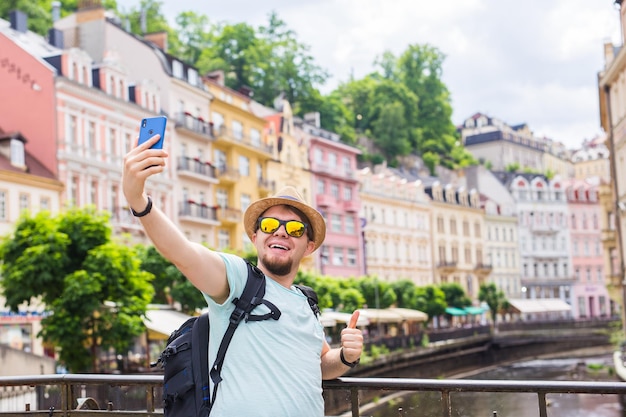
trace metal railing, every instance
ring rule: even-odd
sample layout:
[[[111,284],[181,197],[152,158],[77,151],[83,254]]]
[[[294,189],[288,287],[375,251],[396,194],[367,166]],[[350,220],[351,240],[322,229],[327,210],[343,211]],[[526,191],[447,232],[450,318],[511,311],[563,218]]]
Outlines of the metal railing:
[[[164,414],[160,408],[161,401],[162,375],[116,375],[66,374],[62,375],[49,375],[0,377],[0,416],[9,415],[13,417],[32,416],[76,416],[83,417],[102,416],[103,410],[114,412],[116,416],[133,417],[159,417]],[[626,383],[619,382],[562,381],[462,380],[452,379],[366,378],[343,377],[335,380],[323,382],[324,391],[349,391],[346,406],[342,408],[353,417],[361,416],[361,401],[372,396],[367,393],[374,391],[395,392],[399,393],[425,391],[440,392],[441,417],[451,417],[453,410],[452,393],[466,392],[501,393],[533,393],[537,395],[537,405],[540,417],[548,417],[548,407],[547,394],[589,394],[603,396],[609,394],[626,395]]]

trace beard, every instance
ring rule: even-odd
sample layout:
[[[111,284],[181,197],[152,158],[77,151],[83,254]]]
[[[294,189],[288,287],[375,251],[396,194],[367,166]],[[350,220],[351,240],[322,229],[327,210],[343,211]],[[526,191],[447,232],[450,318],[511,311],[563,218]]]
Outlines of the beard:
[[[293,259],[281,260],[273,260],[269,259],[267,255],[264,255],[262,259],[262,263],[266,270],[272,274],[279,276],[284,276],[288,275],[291,271],[293,266]]]

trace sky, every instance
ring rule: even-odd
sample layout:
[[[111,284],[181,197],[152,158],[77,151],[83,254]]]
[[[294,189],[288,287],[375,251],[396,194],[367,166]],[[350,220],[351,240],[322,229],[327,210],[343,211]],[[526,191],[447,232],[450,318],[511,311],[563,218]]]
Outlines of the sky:
[[[211,22],[247,23],[255,27],[268,24],[268,15],[274,10],[295,34],[299,42],[308,46],[316,64],[332,74],[326,84],[318,87],[325,94],[353,76],[358,80],[373,71],[375,59],[387,50],[398,56],[413,44],[426,44],[436,48],[444,55],[442,80],[449,89],[453,111],[452,122],[457,125],[479,111],[511,125],[526,123],[536,136],[549,138],[564,144],[569,148],[579,147],[584,140],[603,134],[599,120],[597,77],[604,66],[604,44],[608,42],[622,45],[618,8],[612,0],[291,0],[161,0],[163,14],[173,23],[177,13],[190,10],[207,16]],[[123,8],[137,6],[140,0],[125,0],[119,4]]]

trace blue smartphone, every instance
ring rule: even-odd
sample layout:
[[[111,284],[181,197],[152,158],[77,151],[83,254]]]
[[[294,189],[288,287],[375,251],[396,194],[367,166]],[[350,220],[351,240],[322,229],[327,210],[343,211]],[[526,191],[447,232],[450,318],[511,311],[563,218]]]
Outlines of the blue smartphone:
[[[167,118],[163,116],[156,116],[142,119],[140,126],[138,145],[146,141],[158,133],[160,135],[160,139],[153,145],[152,145],[151,149],[162,149],[164,140]]]

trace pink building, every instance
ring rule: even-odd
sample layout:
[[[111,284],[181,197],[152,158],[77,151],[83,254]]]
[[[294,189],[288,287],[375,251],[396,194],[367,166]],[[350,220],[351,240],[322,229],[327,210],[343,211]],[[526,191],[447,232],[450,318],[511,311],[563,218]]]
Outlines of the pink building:
[[[326,220],[327,224],[326,238],[324,243],[316,253],[316,265],[321,274],[338,277],[357,277],[365,274],[362,231],[361,220],[359,216],[360,202],[356,169],[356,156],[361,152],[357,149],[340,142],[338,134],[321,129],[318,124],[294,121],[297,129],[301,129],[308,138],[310,167],[312,175],[312,189],[313,201]]]
[[[574,318],[585,318],[606,317],[610,315],[611,309],[611,303],[605,284],[603,267],[604,263],[602,248],[600,219],[602,214],[599,202],[598,186],[586,181],[572,180],[566,184],[566,191],[569,213],[569,218],[572,248],[572,262],[574,277],[571,296],[572,304],[572,314]]]
[[[25,150],[39,161],[53,174],[57,174],[56,132],[55,87],[55,69],[40,56],[32,52],[53,53],[58,50],[45,42],[43,38],[27,30],[27,19],[23,13],[12,12],[10,23],[0,19],[0,83],[3,100],[0,100],[0,130],[6,132],[19,132],[26,139]]]

